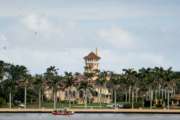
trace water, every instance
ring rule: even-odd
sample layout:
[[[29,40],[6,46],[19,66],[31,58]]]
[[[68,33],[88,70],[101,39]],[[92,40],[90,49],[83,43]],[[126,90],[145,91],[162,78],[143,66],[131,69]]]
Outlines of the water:
[[[74,115],[70,117],[64,116],[54,116],[50,114],[42,113],[43,114],[35,113],[0,113],[0,120],[180,120],[180,115],[176,114],[74,114]]]

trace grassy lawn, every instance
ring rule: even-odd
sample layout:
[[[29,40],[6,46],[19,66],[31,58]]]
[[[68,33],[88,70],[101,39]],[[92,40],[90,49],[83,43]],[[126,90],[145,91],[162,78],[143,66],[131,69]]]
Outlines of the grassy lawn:
[[[98,103],[90,103],[92,104],[87,104],[87,107],[86,108],[91,109],[104,109],[109,108],[111,107],[107,107],[107,105],[111,105],[115,103],[106,104],[102,103],[101,105]],[[53,101],[45,101],[47,102],[42,102],[42,104],[41,108],[53,108],[54,105],[52,104],[54,104]],[[57,108],[69,108],[69,103],[67,102],[57,102],[56,107]],[[71,103],[71,108],[82,109],[84,109],[85,107],[85,105],[83,104],[75,104]],[[25,108],[39,108],[39,107],[38,103],[27,103],[27,107]],[[1,106],[1,108],[9,108],[8,104]],[[12,108],[21,108],[17,105],[13,105],[12,103]],[[117,102],[117,104],[128,104],[127,102]],[[144,108],[148,109],[150,107],[142,107],[140,108]],[[153,109],[157,109],[157,107],[153,106]],[[128,108],[131,108],[131,103],[130,105],[129,103],[130,107]],[[134,103],[134,108],[136,108],[135,105]]]
[[[101,107],[100,104],[96,103],[91,103],[93,104],[87,104],[87,108],[91,108],[94,109],[92,108],[98,109],[107,108],[106,105],[108,104],[101,104]],[[69,103],[65,102],[57,102],[56,107],[59,108],[68,108],[69,107]],[[53,108],[53,102],[43,102],[42,104],[42,108]],[[83,108],[81,109],[85,108],[85,105],[84,104],[71,104],[71,108]],[[27,104],[27,108],[38,108],[38,104],[36,103],[32,104]]]
[[[107,108],[106,105],[108,104],[104,104],[102,103],[100,107],[100,104],[96,103],[91,103],[93,104],[87,104],[87,108],[89,108],[94,109],[92,108],[98,109]],[[69,107],[69,103],[67,102],[57,102],[56,105],[57,108],[67,108]],[[41,106],[41,108],[53,108],[53,104],[55,104],[51,101],[49,102],[43,102]],[[27,103],[27,107],[25,108],[39,108],[39,107],[38,103]],[[71,108],[83,108],[81,109],[85,108],[85,105],[83,104],[72,104],[71,102]],[[0,107],[1,108],[7,108],[10,106],[7,104]],[[12,103],[12,108],[21,108],[17,105],[13,105]]]

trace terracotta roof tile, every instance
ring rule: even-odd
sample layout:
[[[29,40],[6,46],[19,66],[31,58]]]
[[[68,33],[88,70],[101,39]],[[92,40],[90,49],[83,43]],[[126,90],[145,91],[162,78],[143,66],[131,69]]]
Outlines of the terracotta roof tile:
[[[84,57],[85,61],[87,59],[95,59],[99,60],[101,58],[94,53],[95,52],[91,52],[86,56]]]

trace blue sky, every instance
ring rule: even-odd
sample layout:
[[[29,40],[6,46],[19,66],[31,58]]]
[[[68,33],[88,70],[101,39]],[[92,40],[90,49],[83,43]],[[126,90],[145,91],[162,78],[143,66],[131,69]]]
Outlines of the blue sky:
[[[124,68],[133,68],[137,69],[143,67],[152,67],[156,66],[171,67],[175,70],[180,70],[179,65],[180,54],[178,54],[180,41],[180,13],[180,0],[92,0],[88,1],[82,0],[34,0],[0,0],[0,59],[16,64],[26,65],[29,69],[31,73],[43,73],[48,66],[53,65],[59,67],[60,72],[67,71],[74,71],[83,72],[83,68],[84,62],[82,58],[91,51],[95,51],[96,46],[99,50],[99,54],[101,57],[100,66],[101,70],[111,70],[119,73]]]

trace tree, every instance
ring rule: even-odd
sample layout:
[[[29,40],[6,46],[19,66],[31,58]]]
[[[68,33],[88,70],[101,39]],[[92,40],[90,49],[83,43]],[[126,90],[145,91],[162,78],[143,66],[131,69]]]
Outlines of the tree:
[[[23,78],[22,76],[26,76],[25,75],[27,71],[27,70],[25,66],[14,65],[10,64],[5,63],[7,64],[4,64],[4,74],[3,79],[4,77],[3,84],[3,85],[7,87],[7,91],[9,92],[9,108],[13,107],[12,106],[13,95],[14,96],[15,96],[15,92],[16,92],[18,87],[15,87],[19,84],[17,84],[19,80]]]
[[[5,68],[6,76],[6,80],[4,82],[4,86],[7,86],[7,90],[9,93],[9,107],[11,110],[12,106],[12,92],[14,92],[16,83],[16,80],[18,80],[18,74],[16,72],[17,66],[12,65],[10,64],[6,64]]]
[[[102,98],[102,91],[104,87],[105,89],[106,85],[107,73],[105,70],[104,72],[100,72],[97,80],[96,81],[96,85],[97,85],[99,89],[98,94],[100,105],[101,108]]]
[[[81,82],[78,88],[81,92],[82,89],[83,93],[84,103],[84,107],[87,108],[87,101],[88,97],[87,94],[89,93],[90,94],[92,90],[92,88],[93,88],[91,84],[90,85],[88,81],[81,81]]]
[[[0,106],[4,104],[5,104],[5,96],[3,88],[3,82],[6,78],[5,77],[5,72],[4,68],[5,64],[3,61],[0,61],[0,97],[1,95],[0,100]]]
[[[47,82],[47,84],[49,87],[50,88],[51,88],[53,92],[53,96],[54,100],[53,108],[56,109],[57,95],[57,90],[59,87],[60,78],[59,80],[60,77],[58,75],[58,71],[57,73],[58,69],[54,66],[50,66],[50,68],[49,66],[44,74],[45,78]]]
[[[140,94],[143,106],[144,106],[144,100],[147,95],[147,92],[149,88],[147,85],[148,82],[147,77],[148,79],[147,75],[149,74],[147,69],[143,68],[141,68],[141,70],[140,68],[138,72],[139,76],[138,74],[139,78],[139,82]]]
[[[25,107],[24,105],[25,109],[27,106],[27,87],[28,87],[30,82],[31,76],[32,75],[28,74],[28,71],[26,67],[24,66],[16,66],[16,70],[18,71],[19,75],[19,77],[17,81],[15,81],[19,83],[20,81],[20,83],[24,88],[24,103]]]
[[[130,103],[130,98],[132,98],[131,104],[132,102],[132,108],[134,108],[134,90],[135,92],[137,88],[138,76],[138,75],[136,71],[132,69],[124,69],[122,70],[126,73],[124,73],[126,77],[127,82],[128,80],[129,86],[129,101]]]
[[[5,72],[4,69],[4,62],[2,61],[0,61],[0,83],[1,83],[4,77]]]
[[[170,91],[172,91],[175,86],[175,79],[174,81],[175,76],[174,72],[173,72],[171,67],[164,71],[165,75],[164,73],[165,84],[165,88],[167,91],[167,97],[168,95],[167,100],[167,107],[169,110],[170,106]]]
[[[119,78],[119,75],[112,72],[111,75],[111,77],[107,84],[107,87],[113,91],[113,96],[115,108],[117,107],[117,90],[119,87],[119,80],[118,82]]]
[[[43,88],[45,85],[44,79],[42,75],[40,75],[36,74],[34,77],[34,83],[33,83],[36,90],[37,87],[38,93],[38,101],[39,105],[38,105],[40,109],[42,106],[42,92]]]
[[[65,77],[64,75],[65,82],[65,86],[68,90],[68,98],[69,104],[69,108],[71,108],[71,100],[70,100],[72,95],[71,92],[72,94],[71,89],[73,85],[73,76],[71,72],[65,72]]]
[[[157,90],[158,88],[158,98],[160,99],[161,95],[161,89],[163,88],[164,84],[163,80],[164,74],[164,69],[161,67],[156,67],[153,69],[154,73],[154,79],[156,80],[154,80],[156,88]],[[157,96],[155,96],[156,97],[157,99]]]

